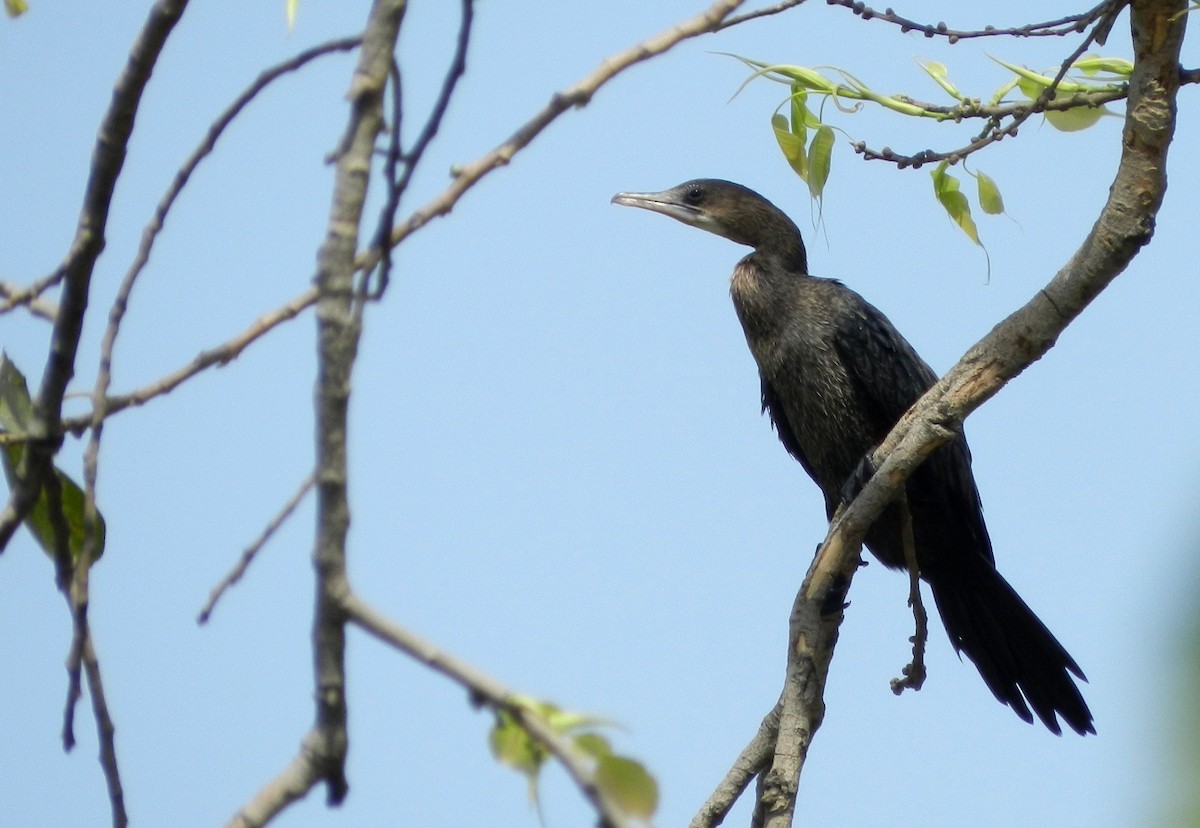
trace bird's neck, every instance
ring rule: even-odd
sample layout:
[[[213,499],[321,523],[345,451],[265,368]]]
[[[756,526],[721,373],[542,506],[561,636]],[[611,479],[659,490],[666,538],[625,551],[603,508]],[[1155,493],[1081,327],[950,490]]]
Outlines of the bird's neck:
[[[806,282],[812,279],[794,260],[790,261],[776,253],[759,249],[742,259],[735,268],[730,285],[731,296],[741,323],[753,350],[755,341],[774,340],[780,333],[780,327],[789,315],[780,311],[792,305],[800,282]]]

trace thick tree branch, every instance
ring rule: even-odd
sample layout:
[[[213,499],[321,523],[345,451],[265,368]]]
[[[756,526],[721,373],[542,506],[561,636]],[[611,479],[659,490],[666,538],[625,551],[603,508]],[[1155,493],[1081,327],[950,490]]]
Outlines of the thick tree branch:
[[[1009,316],[980,341],[910,410],[873,455],[878,470],[853,503],[837,514],[798,594],[790,638],[788,680],[816,692],[800,694],[803,704],[794,727],[781,726],[774,767],[764,778],[762,798],[769,826],[791,825],[790,803],[808,745],[823,716],[823,690],[840,620],[842,603],[866,530],[896,494],[914,468],[936,448],[951,439],[962,420],[1052,347],[1060,333],[1127,265],[1152,236],[1155,218],[1166,191],[1165,161],[1175,127],[1175,100],[1180,80],[1178,62],[1186,18],[1183,0],[1134,0],[1131,17],[1135,58],[1120,164],[1108,198],[1091,232],[1065,266],[1023,307]]]

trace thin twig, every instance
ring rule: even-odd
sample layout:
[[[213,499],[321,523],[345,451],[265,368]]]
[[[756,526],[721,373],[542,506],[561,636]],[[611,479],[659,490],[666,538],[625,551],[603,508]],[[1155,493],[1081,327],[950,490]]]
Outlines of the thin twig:
[[[58,310],[57,304],[53,302],[39,297],[42,290],[37,290],[37,285],[24,288],[7,281],[0,281],[0,298],[5,300],[0,306],[0,315],[15,307],[23,305],[27,307],[31,315],[53,322]]]
[[[89,630],[82,653],[82,661],[92,702],[93,715],[96,721],[99,750],[99,761],[106,780],[114,828],[124,828],[128,822],[125,808],[123,791],[115,749],[115,727],[110,716],[103,686],[99,662],[94,649],[94,645]]]
[[[294,318],[316,302],[317,292],[315,288],[310,288],[278,308],[260,317],[239,335],[213,348],[201,352],[186,365],[142,388],[130,393],[106,397],[105,408],[105,418],[131,407],[140,406],[157,397],[167,394],[192,377],[209,368],[227,364],[236,358],[248,346],[279,325]],[[80,433],[90,427],[94,420],[94,412],[62,420],[64,433]]]
[[[216,604],[227,589],[239,581],[263,546],[292,514],[315,484],[315,476],[310,474],[280,511],[267,525],[262,532],[243,552],[237,564],[212,590],[206,603],[198,615],[197,624],[204,624],[208,621]]]
[[[528,707],[519,703],[519,697],[481,671],[388,619],[351,592],[342,598],[342,608],[348,620],[376,638],[392,646],[466,689],[473,700],[509,714],[559,761],[585,797],[591,802],[603,824],[612,828],[630,825],[629,819],[596,782],[594,770],[588,758]]]
[[[43,293],[61,282],[66,272],[64,267],[60,267],[52,273],[24,288],[20,288],[5,283],[2,294],[6,300],[0,304],[0,315],[10,311],[17,307],[25,305],[32,305]],[[57,309],[55,309],[55,313],[50,316],[56,315]]]
[[[775,15],[804,3],[807,0],[783,0],[774,5],[744,13],[740,15],[731,16],[719,24],[713,31],[720,31],[758,18]]]
[[[400,201],[425,151],[436,136],[458,82],[464,74],[473,23],[474,9],[473,0],[462,0],[461,20],[454,54],[437,98],[423,127],[410,150],[401,154],[399,150],[400,94],[399,72],[394,79],[396,89],[394,107],[393,143],[388,155],[387,179],[389,186],[388,198],[380,217],[380,222],[372,243],[372,248],[383,252],[379,267],[379,278],[372,294],[377,299],[386,288],[391,270],[390,247],[387,243]],[[403,161],[402,168],[398,178],[395,172],[395,161]]]
[[[28,444],[23,461],[28,473],[18,478],[0,518],[0,550],[4,549],[16,528],[32,508],[51,469],[53,456],[61,441],[60,417],[66,387],[74,373],[74,365],[87,304],[92,272],[102,249],[109,208],[122,167],[140,99],[167,38],[187,6],[186,0],[161,0],[155,3],[129,55],[99,129],[76,236],[63,263],[54,275],[62,281],[60,312],[56,315],[48,358],[34,406],[33,438]]]
[[[925,24],[896,15],[890,8],[882,12],[866,6],[859,0],[825,0],[828,4],[847,8],[864,20],[878,20],[899,26],[902,32],[918,31],[928,38],[945,37],[952,44],[962,39],[1004,36],[1019,37],[1055,37],[1083,31],[1089,25],[1101,16],[1112,0],[1106,0],[1087,12],[1067,16],[1041,23],[1027,24],[1017,27],[1000,28],[989,26],[976,30],[962,30],[949,28],[945,23]]]

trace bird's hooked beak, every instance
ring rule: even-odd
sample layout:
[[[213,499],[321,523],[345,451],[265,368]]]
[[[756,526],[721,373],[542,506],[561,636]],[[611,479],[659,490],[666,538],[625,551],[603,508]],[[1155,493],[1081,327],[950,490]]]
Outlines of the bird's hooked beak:
[[[699,208],[681,203],[673,190],[652,193],[621,192],[612,197],[611,202],[618,205],[636,207],[660,213],[689,225],[709,229],[705,222],[707,214]]]

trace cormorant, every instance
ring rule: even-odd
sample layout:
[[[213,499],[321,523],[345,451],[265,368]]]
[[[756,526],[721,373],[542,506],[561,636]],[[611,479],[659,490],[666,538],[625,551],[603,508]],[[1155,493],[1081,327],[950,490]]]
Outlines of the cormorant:
[[[936,380],[937,376],[881,312],[838,281],[810,276],[801,231],[783,212],[753,190],[728,181],[700,178],[658,193],[618,193],[612,202],[654,211],[755,249],[734,267],[730,293],[761,378],[762,405],[784,446],[821,488],[830,518],[860,474],[865,457]],[[1028,723],[1033,721],[1030,708],[1054,734],[1062,733],[1055,714],[1077,733],[1095,733],[1092,715],[1069,673],[1086,680],[1075,661],[996,569],[966,441],[962,434],[934,451],[906,483],[920,577],[928,583],[953,647],[971,660],[994,695]],[[866,535],[865,545],[887,568],[906,569],[898,506],[888,506]]]

